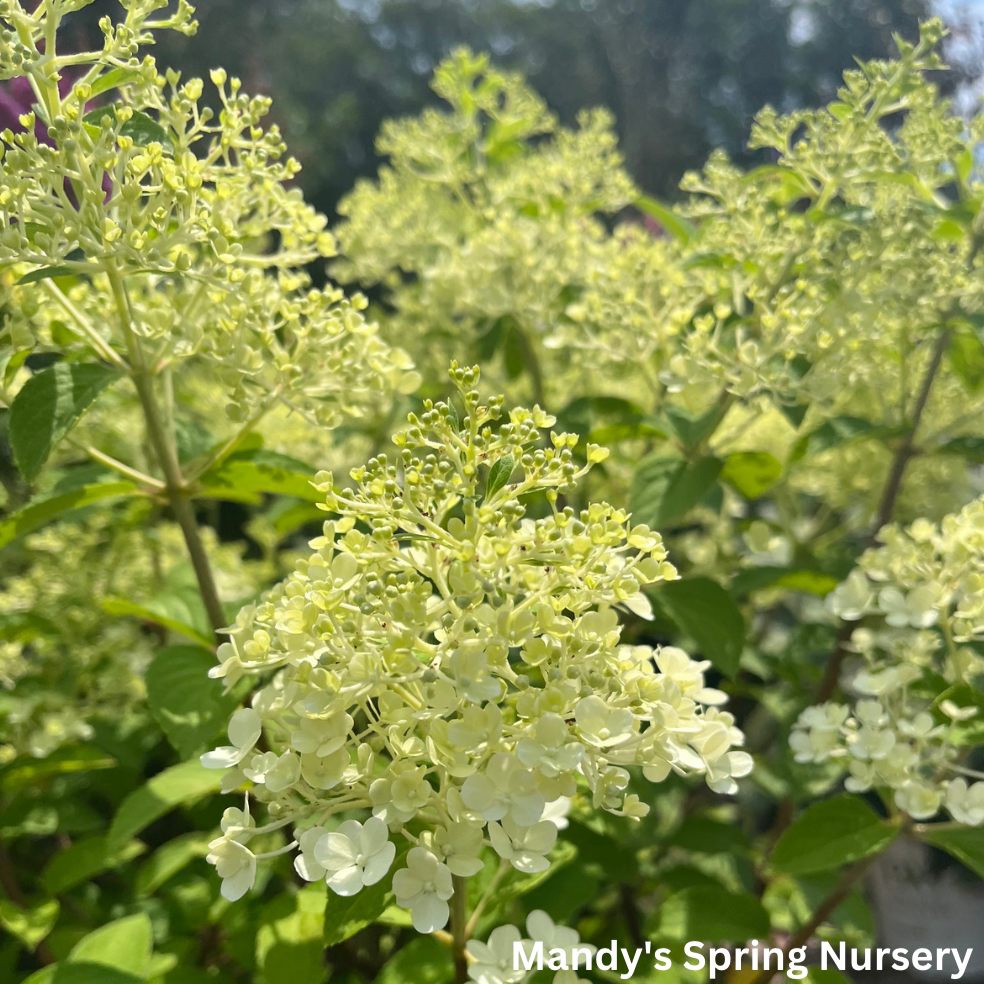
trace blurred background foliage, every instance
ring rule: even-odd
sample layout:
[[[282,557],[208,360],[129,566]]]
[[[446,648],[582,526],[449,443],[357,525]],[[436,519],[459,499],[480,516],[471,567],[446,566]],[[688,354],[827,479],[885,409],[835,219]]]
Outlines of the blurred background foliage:
[[[305,167],[299,180],[309,201],[328,216],[358,177],[374,174],[380,161],[373,146],[383,120],[413,114],[438,101],[428,85],[435,66],[457,45],[491,53],[499,67],[521,71],[565,126],[573,123],[580,109],[599,106],[613,111],[628,173],[649,193],[678,199],[678,183],[685,171],[701,166],[712,148],[723,148],[741,165],[760,159],[745,148],[752,117],[766,103],[782,112],[825,104],[834,97],[843,71],[859,60],[892,55],[894,32],[913,38],[918,21],[936,12],[936,5],[926,0],[212,0],[197,7],[198,34],[162,38],[156,54],[160,62],[202,78],[219,62],[243,80],[246,91],[266,93],[273,98],[273,119],[280,124],[291,151]],[[958,70],[945,84],[953,87],[976,76],[979,64],[973,7],[950,6],[944,12],[954,33],[949,46]],[[75,19],[79,48],[95,39],[98,19],[119,9],[111,0],[99,0]]]

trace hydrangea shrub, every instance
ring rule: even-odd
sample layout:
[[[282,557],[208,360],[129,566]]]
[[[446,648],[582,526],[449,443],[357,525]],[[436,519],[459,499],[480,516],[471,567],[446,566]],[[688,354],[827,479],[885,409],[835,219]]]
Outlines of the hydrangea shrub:
[[[65,51],[58,30],[87,0],[0,1],[0,309],[0,397],[3,407],[0,628],[0,973],[32,982],[96,973],[164,984],[422,980],[520,984],[513,947],[564,951],[659,937],[676,961],[684,941],[770,941],[788,954],[817,936],[861,943],[873,933],[859,891],[865,872],[899,836],[934,845],[984,875],[980,470],[983,399],[981,117],[960,118],[934,85],[942,27],[932,21],[891,60],[859,63],[827,108],[758,114],[751,138],[771,162],[747,171],[715,153],[674,209],[642,194],[622,166],[610,116],[592,111],[563,128],[520,76],[497,70],[487,56],[458,51],[435,71],[442,106],[386,126],[378,144],[387,164],[342,201],[336,230],[305,202],[269,103],[218,68],[205,81],[160,68],[144,51],[160,31],[193,32],[193,9],[183,0],[127,0],[100,22],[93,50]],[[376,305],[319,278],[323,261],[344,283],[372,290]]]

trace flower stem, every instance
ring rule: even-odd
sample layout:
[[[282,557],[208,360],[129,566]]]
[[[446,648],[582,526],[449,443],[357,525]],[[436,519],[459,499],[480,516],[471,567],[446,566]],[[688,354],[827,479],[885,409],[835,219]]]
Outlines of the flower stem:
[[[836,910],[852,891],[870,866],[881,854],[876,853],[856,863],[846,870],[841,879],[831,892],[821,901],[808,920],[781,948],[784,954],[788,955],[791,951],[806,944],[817,930]],[[749,984],[765,984],[778,974],[776,970],[762,970]]]
[[[181,529],[196,577],[204,606],[213,631],[220,637],[227,622],[217,591],[209,560],[199,533],[197,522],[187,492],[187,485],[181,471],[173,438],[167,431],[165,419],[155,393],[153,383],[153,370],[147,367],[144,353],[133,327],[131,310],[122,274],[116,266],[109,266],[107,270],[131,364],[131,376],[138,394],[146,424],[148,438],[164,477],[165,492],[174,515]]]
[[[915,437],[950,338],[950,329],[944,325],[938,336],[916,400],[910,425],[894,455],[875,519],[866,546],[873,546],[877,541],[877,533],[891,521],[908,463],[915,453]],[[828,661],[827,667],[816,696],[816,702],[822,703],[830,699],[837,687],[843,662],[847,654],[847,646],[855,626],[850,622],[844,622],[839,633],[834,651]]]
[[[452,881],[454,890],[451,901],[451,914],[450,918],[452,941],[452,951],[455,969],[455,984],[467,984],[468,979],[467,968],[467,961],[465,949],[468,937],[467,900],[467,879],[460,876],[453,876]]]

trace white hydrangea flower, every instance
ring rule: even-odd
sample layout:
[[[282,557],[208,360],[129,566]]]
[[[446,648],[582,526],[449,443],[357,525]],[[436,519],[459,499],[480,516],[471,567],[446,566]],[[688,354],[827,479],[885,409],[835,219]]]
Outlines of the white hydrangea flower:
[[[437,859],[434,854],[424,848],[412,848],[407,854],[407,867],[399,870],[393,875],[393,890],[398,905],[410,910],[414,928],[421,933],[430,933],[442,928],[447,924],[451,912],[446,901],[453,895],[452,876],[448,867]]]
[[[512,925],[504,925],[493,929],[486,942],[471,940],[467,943],[466,950],[472,961],[468,968],[468,977],[477,984],[519,984],[529,973],[521,966],[517,969],[514,962],[514,947],[522,938],[519,929]]]
[[[260,737],[262,726],[260,716],[251,708],[243,708],[233,713],[228,728],[228,735],[231,745],[222,746],[201,756],[201,762],[204,767],[215,769],[227,769],[240,763],[250,752]]]
[[[552,849],[557,840],[558,832],[557,826],[548,820],[542,820],[529,827],[522,827],[514,823],[509,817],[504,817],[501,823],[490,822],[488,826],[489,836],[493,848],[499,856],[519,871],[530,874],[547,870],[549,863],[546,856]]]
[[[541,816],[542,820],[549,821],[555,825],[558,830],[563,830],[568,828],[569,824],[568,816],[572,806],[572,801],[570,797],[561,796],[554,800],[547,803]]]
[[[224,836],[209,842],[209,853],[206,860],[216,867],[217,873],[222,880],[220,891],[223,897],[231,902],[239,899],[253,886],[256,875],[256,857],[245,845],[230,837]]]
[[[538,821],[545,805],[545,798],[538,788],[535,774],[524,767],[521,761],[514,756],[503,753],[496,753],[489,762],[485,770],[468,777],[461,788],[462,799],[466,807],[477,812],[487,821],[496,821],[508,816],[519,825],[530,826]]]
[[[887,624],[894,627],[903,627],[924,628],[935,624],[938,618],[936,593],[929,586],[921,585],[904,594],[896,587],[887,587],[881,590],[878,596],[879,609],[884,613]]]
[[[874,600],[874,591],[868,579],[862,571],[855,570],[851,572],[848,578],[827,595],[826,602],[828,608],[840,618],[850,621],[855,621],[861,618],[870,610]]]
[[[587,949],[592,955],[597,951],[594,945],[582,943],[578,933],[575,929],[556,924],[544,910],[534,910],[528,915],[526,925],[528,935],[533,942],[542,942],[544,954],[555,949],[564,952],[569,967],[574,966],[574,948]],[[578,977],[574,971],[567,972],[562,971],[557,975],[567,973],[574,976],[569,979],[576,981]]]
[[[633,714],[628,708],[612,706],[596,695],[590,695],[579,700],[575,708],[575,717],[581,737],[588,743],[602,748],[622,743],[631,737],[635,721]]]
[[[323,835],[327,833],[326,829],[321,826],[315,826],[295,835],[299,848],[299,853],[295,856],[294,863],[295,870],[304,880],[312,882],[321,880],[327,876],[327,871],[315,858],[315,847]]]
[[[790,734],[789,743],[794,753],[795,761],[802,763],[809,762],[820,763],[825,761],[831,756],[843,751],[842,728],[850,712],[850,708],[845,705],[829,703],[823,705],[805,708],[800,714]]]
[[[522,738],[517,745],[516,753],[521,762],[529,768],[536,769],[546,776],[552,778],[564,774],[569,774],[577,769],[585,752],[584,746],[572,738],[568,725],[560,715],[546,712],[536,723],[534,730],[534,738]]]
[[[910,781],[895,790],[894,799],[897,806],[914,819],[922,821],[930,819],[939,811],[942,800],[942,793],[940,789],[924,782]]]
[[[299,727],[291,733],[290,740],[291,747],[296,751],[303,754],[312,754],[319,758],[325,758],[340,749],[345,743],[353,725],[353,718],[347,713],[343,712],[323,718],[302,718],[299,723]]]
[[[242,770],[246,778],[256,783],[265,785],[272,793],[281,792],[293,786],[301,775],[301,759],[290,750],[279,755],[272,751],[255,755]]]
[[[472,877],[486,866],[480,856],[484,846],[483,829],[481,825],[463,820],[450,820],[447,824],[436,829],[432,840],[434,848],[447,865],[453,876]]]
[[[335,831],[323,833],[314,844],[313,853],[317,864],[327,872],[327,884],[337,895],[350,896],[380,881],[388,871],[395,857],[395,844],[388,839],[389,832],[385,823],[376,817],[371,817],[363,824],[353,820],[344,821]]]
[[[969,786],[965,778],[959,777],[947,783],[945,804],[947,810],[954,819],[961,823],[976,827],[984,824],[984,781],[979,781]]]

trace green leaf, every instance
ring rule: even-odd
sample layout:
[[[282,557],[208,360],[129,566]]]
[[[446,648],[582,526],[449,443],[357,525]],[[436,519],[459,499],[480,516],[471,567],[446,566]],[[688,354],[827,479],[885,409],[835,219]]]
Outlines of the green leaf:
[[[9,412],[8,434],[12,450],[19,469],[27,480],[33,480],[52,451],[101,392],[120,376],[115,370],[96,363],[76,364],[61,362],[34,374],[25,384],[14,399]]]
[[[324,962],[322,937],[324,929],[327,888],[323,881],[291,893],[284,893],[263,907],[256,939],[256,960],[258,973],[255,979],[256,984],[278,984],[287,980],[293,984],[320,984],[327,979],[328,971]]]
[[[150,970],[152,946],[152,928],[150,919],[144,912],[110,922],[84,937],[70,952],[67,963],[93,964],[123,972],[141,980],[146,978]]]
[[[139,77],[140,70],[136,68],[117,67],[99,76],[91,85],[91,99],[99,95],[133,81]]]
[[[674,480],[686,467],[686,461],[677,455],[673,455],[657,452],[641,459],[632,478],[630,497],[630,510],[635,521],[655,528],[658,523],[662,503]]]
[[[70,511],[84,507],[105,499],[137,496],[143,494],[134,483],[126,481],[91,484],[59,493],[35,498],[26,506],[0,520],[0,547],[5,546],[13,540],[40,527],[49,521]]]
[[[666,840],[666,844],[680,847],[690,851],[701,853],[726,853],[733,854],[745,851],[749,846],[747,838],[741,829],[733,824],[714,820],[708,817],[698,816],[687,818],[675,832]]]
[[[686,219],[676,214],[671,208],[652,197],[643,195],[638,198],[635,203],[639,210],[657,221],[670,236],[684,244],[688,243],[696,231],[695,226]]]
[[[838,416],[826,421],[817,428],[797,441],[793,448],[792,456],[795,461],[807,454],[816,454],[842,445],[859,438],[888,436],[889,430],[862,419],[849,416]]]
[[[24,275],[16,281],[16,285],[26,285],[47,279],[74,275],[76,271],[72,268],[64,265],[54,265],[47,267],[39,268]]]
[[[723,418],[726,408],[720,404],[716,404],[699,416],[695,416],[681,407],[667,405],[663,411],[663,416],[674,433],[688,450],[695,448],[713,433]]]
[[[288,504],[288,508],[274,512],[268,513],[274,529],[282,538],[309,523],[318,522],[319,526],[325,521],[325,513],[312,503],[300,502],[292,505]],[[280,503],[288,503],[288,499],[276,500]]]
[[[515,461],[511,456],[507,456],[495,462],[489,469],[485,499],[487,501],[494,497],[496,493],[506,485],[515,466]]]
[[[210,647],[215,641],[199,628],[190,623],[195,613],[189,612],[187,606],[181,604],[181,599],[163,595],[143,605],[125,599],[112,597],[103,600],[101,606],[106,613],[115,616],[131,616],[150,623],[155,624],[193,640],[203,647]]]
[[[806,592],[823,598],[840,583],[837,578],[819,571],[772,566],[762,566],[747,569],[739,572],[733,577],[730,588],[733,595],[739,598],[744,597],[753,592],[775,586]]]
[[[41,941],[47,937],[57,921],[60,909],[58,901],[53,899],[27,909],[22,909],[6,899],[0,899],[0,926],[17,939],[29,950],[33,951]]]
[[[325,917],[324,947],[329,947],[339,944],[378,919],[385,910],[393,903],[393,895],[390,887],[392,879],[388,876],[377,884],[363,889],[355,896],[343,897],[330,892]],[[402,867],[408,850],[398,851],[390,871],[395,871]]]
[[[722,460],[708,456],[689,464],[677,456],[656,453],[641,460],[633,477],[630,495],[630,507],[634,520],[656,529],[678,518],[699,502],[715,483],[723,465]]]
[[[825,573],[803,569],[805,570],[794,570],[784,574],[776,581],[778,585],[789,589],[801,591],[813,594],[819,597],[825,597],[841,582],[836,578]]]
[[[984,878],[984,828],[974,828],[966,827],[948,828],[941,825],[931,826],[920,832],[920,839],[945,851],[968,867],[979,876]]]
[[[22,367],[31,353],[33,349],[26,348],[15,351],[9,351],[0,357],[0,366],[2,379],[5,386],[10,384],[16,374]]]
[[[800,875],[826,871],[856,861],[887,848],[897,836],[899,829],[884,822],[858,797],[845,794],[814,804],[787,829],[775,847],[770,860],[773,867],[782,874]]]
[[[519,328],[515,326],[509,326],[504,332],[502,346],[504,366],[507,378],[513,380],[520,377],[527,367],[527,354],[524,339]]]
[[[95,836],[75,843],[53,857],[42,874],[42,885],[51,896],[61,894],[103,872],[120,866],[136,858],[146,850],[146,846],[138,841],[131,841],[114,851],[108,851],[105,836]]]
[[[222,770],[204,768],[196,759],[169,768],[156,775],[143,786],[132,792],[124,799],[112,822],[107,839],[108,850],[116,850],[154,821],[179,805],[196,800],[219,789],[222,777]]]
[[[114,768],[117,763],[113,758],[102,751],[90,745],[64,746],[42,759],[28,759],[14,760],[0,771],[0,789],[9,794],[23,788],[36,786],[53,777],[71,773]]]
[[[249,503],[260,503],[263,494],[283,494],[313,502],[324,502],[324,494],[316,491],[310,483],[315,471],[304,463],[289,456],[261,449],[235,454],[207,472],[200,479],[201,493],[207,497]]]
[[[431,936],[420,936],[399,949],[395,955],[385,965],[375,980],[375,984],[406,984],[411,981],[415,984],[447,984],[454,979],[454,966],[451,954],[448,948]]]
[[[953,330],[950,337],[946,354],[951,368],[971,394],[979,393],[984,385],[984,338],[981,331],[970,324],[964,323],[960,330]]]
[[[661,908],[658,935],[669,940],[689,940],[710,942],[727,941],[743,942],[755,938],[766,938],[770,931],[770,918],[759,900],[747,893],[731,893],[721,887],[697,886],[677,893],[666,899]]]
[[[708,456],[688,464],[673,480],[660,506],[658,524],[671,523],[683,516],[699,503],[714,486],[721,472],[723,462],[719,459]]]
[[[729,454],[721,472],[721,479],[729,483],[747,499],[757,499],[778,481],[782,474],[782,464],[772,455],[766,452],[750,451]]]
[[[203,751],[212,738],[226,727],[239,702],[234,694],[225,694],[219,681],[209,679],[208,673],[216,664],[215,655],[206,649],[192,646],[169,646],[159,651],[146,671],[147,700],[152,714],[183,760]]]
[[[55,963],[29,976],[22,984],[139,984],[144,978],[96,963],[87,962]]]
[[[167,149],[171,149],[172,141],[167,131],[160,124],[144,113],[134,110],[131,117],[119,127],[118,135],[132,138],[135,145],[146,146],[152,143],[159,143]],[[83,117],[85,123],[98,127],[102,119],[107,116],[115,122],[116,118],[115,103],[95,109]]]
[[[984,438],[973,436],[961,436],[953,438],[937,448],[938,453],[953,454],[963,456],[974,462],[984,462]]]
[[[215,835],[214,833],[192,832],[174,838],[166,842],[151,855],[138,871],[135,881],[135,894],[139,897],[149,896],[195,859],[205,856],[208,852],[208,845]]]
[[[712,661],[716,668],[730,676],[737,674],[745,637],[745,621],[733,598],[716,581],[703,577],[696,577],[662,583],[654,596],[685,634],[693,639],[700,655]]]

